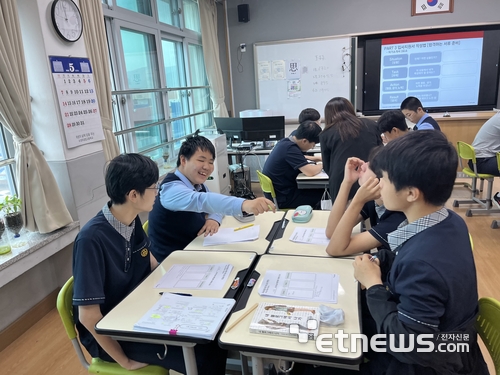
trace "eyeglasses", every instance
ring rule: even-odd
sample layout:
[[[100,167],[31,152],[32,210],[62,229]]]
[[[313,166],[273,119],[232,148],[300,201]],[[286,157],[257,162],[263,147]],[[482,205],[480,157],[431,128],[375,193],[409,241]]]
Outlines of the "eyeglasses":
[[[155,187],[148,187],[145,189],[152,189],[159,190],[160,188],[160,184],[158,181],[155,185]]]

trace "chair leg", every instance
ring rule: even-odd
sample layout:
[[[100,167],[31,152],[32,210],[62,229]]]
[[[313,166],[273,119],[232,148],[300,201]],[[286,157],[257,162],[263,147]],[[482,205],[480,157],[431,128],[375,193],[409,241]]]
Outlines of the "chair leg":
[[[468,217],[473,216],[473,214],[487,214],[500,213],[500,207],[496,205],[494,206],[497,208],[493,208],[492,195],[493,183],[494,179],[492,178],[486,180],[488,184],[487,191],[485,199],[479,199],[473,194],[470,201],[467,203],[477,204],[481,206],[481,208],[471,208],[467,210],[466,215]],[[466,201],[458,201],[458,203],[466,203]]]

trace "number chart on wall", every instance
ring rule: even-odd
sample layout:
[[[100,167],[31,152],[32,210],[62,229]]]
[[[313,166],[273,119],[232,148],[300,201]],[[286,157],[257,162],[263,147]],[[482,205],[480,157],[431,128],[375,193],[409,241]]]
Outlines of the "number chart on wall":
[[[288,119],[297,119],[301,110],[309,107],[317,109],[321,114],[327,102],[333,97],[340,96],[351,99],[351,77],[352,47],[353,39],[349,37],[338,37],[334,38],[320,38],[258,43],[254,44],[255,72],[258,109],[272,110],[273,115],[283,115]]]
[[[55,87],[57,92],[61,115],[68,149],[85,144],[103,140],[104,136],[92,71],[89,58],[49,56]]]

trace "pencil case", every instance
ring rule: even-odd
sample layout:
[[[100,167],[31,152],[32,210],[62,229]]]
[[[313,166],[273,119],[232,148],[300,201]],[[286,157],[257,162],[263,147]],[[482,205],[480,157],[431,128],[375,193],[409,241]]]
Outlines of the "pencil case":
[[[296,208],[292,216],[292,221],[298,223],[306,223],[311,220],[313,208],[309,205],[301,205]]]

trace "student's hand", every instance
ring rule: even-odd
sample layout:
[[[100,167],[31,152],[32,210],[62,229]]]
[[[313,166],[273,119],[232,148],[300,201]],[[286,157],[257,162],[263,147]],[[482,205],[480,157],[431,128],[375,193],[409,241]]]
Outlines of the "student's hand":
[[[358,180],[360,176],[361,168],[364,163],[365,162],[360,159],[355,157],[352,157],[347,159],[345,166],[344,175],[344,182],[348,183],[353,184]]]
[[[276,212],[276,208],[273,202],[263,197],[260,197],[253,200],[245,200],[242,205],[242,211],[256,215],[269,211]]]
[[[353,198],[353,201],[363,204],[372,200],[378,199],[381,197],[380,192],[380,180],[374,177],[370,177],[366,182],[362,184],[358,190]]]
[[[212,236],[213,234],[217,233],[220,226],[220,225],[216,220],[210,219],[206,219],[205,225],[201,228],[197,235],[200,236],[203,232],[205,237],[209,236],[208,235]]]
[[[139,362],[129,359],[125,365],[126,366],[121,366],[128,370],[135,370],[148,366],[148,364]]]
[[[354,275],[355,279],[359,281],[361,285],[367,288],[367,289],[375,285],[382,285],[380,266],[376,262],[371,260],[371,255],[367,254],[362,255],[364,256],[357,256],[353,263],[354,271]]]

